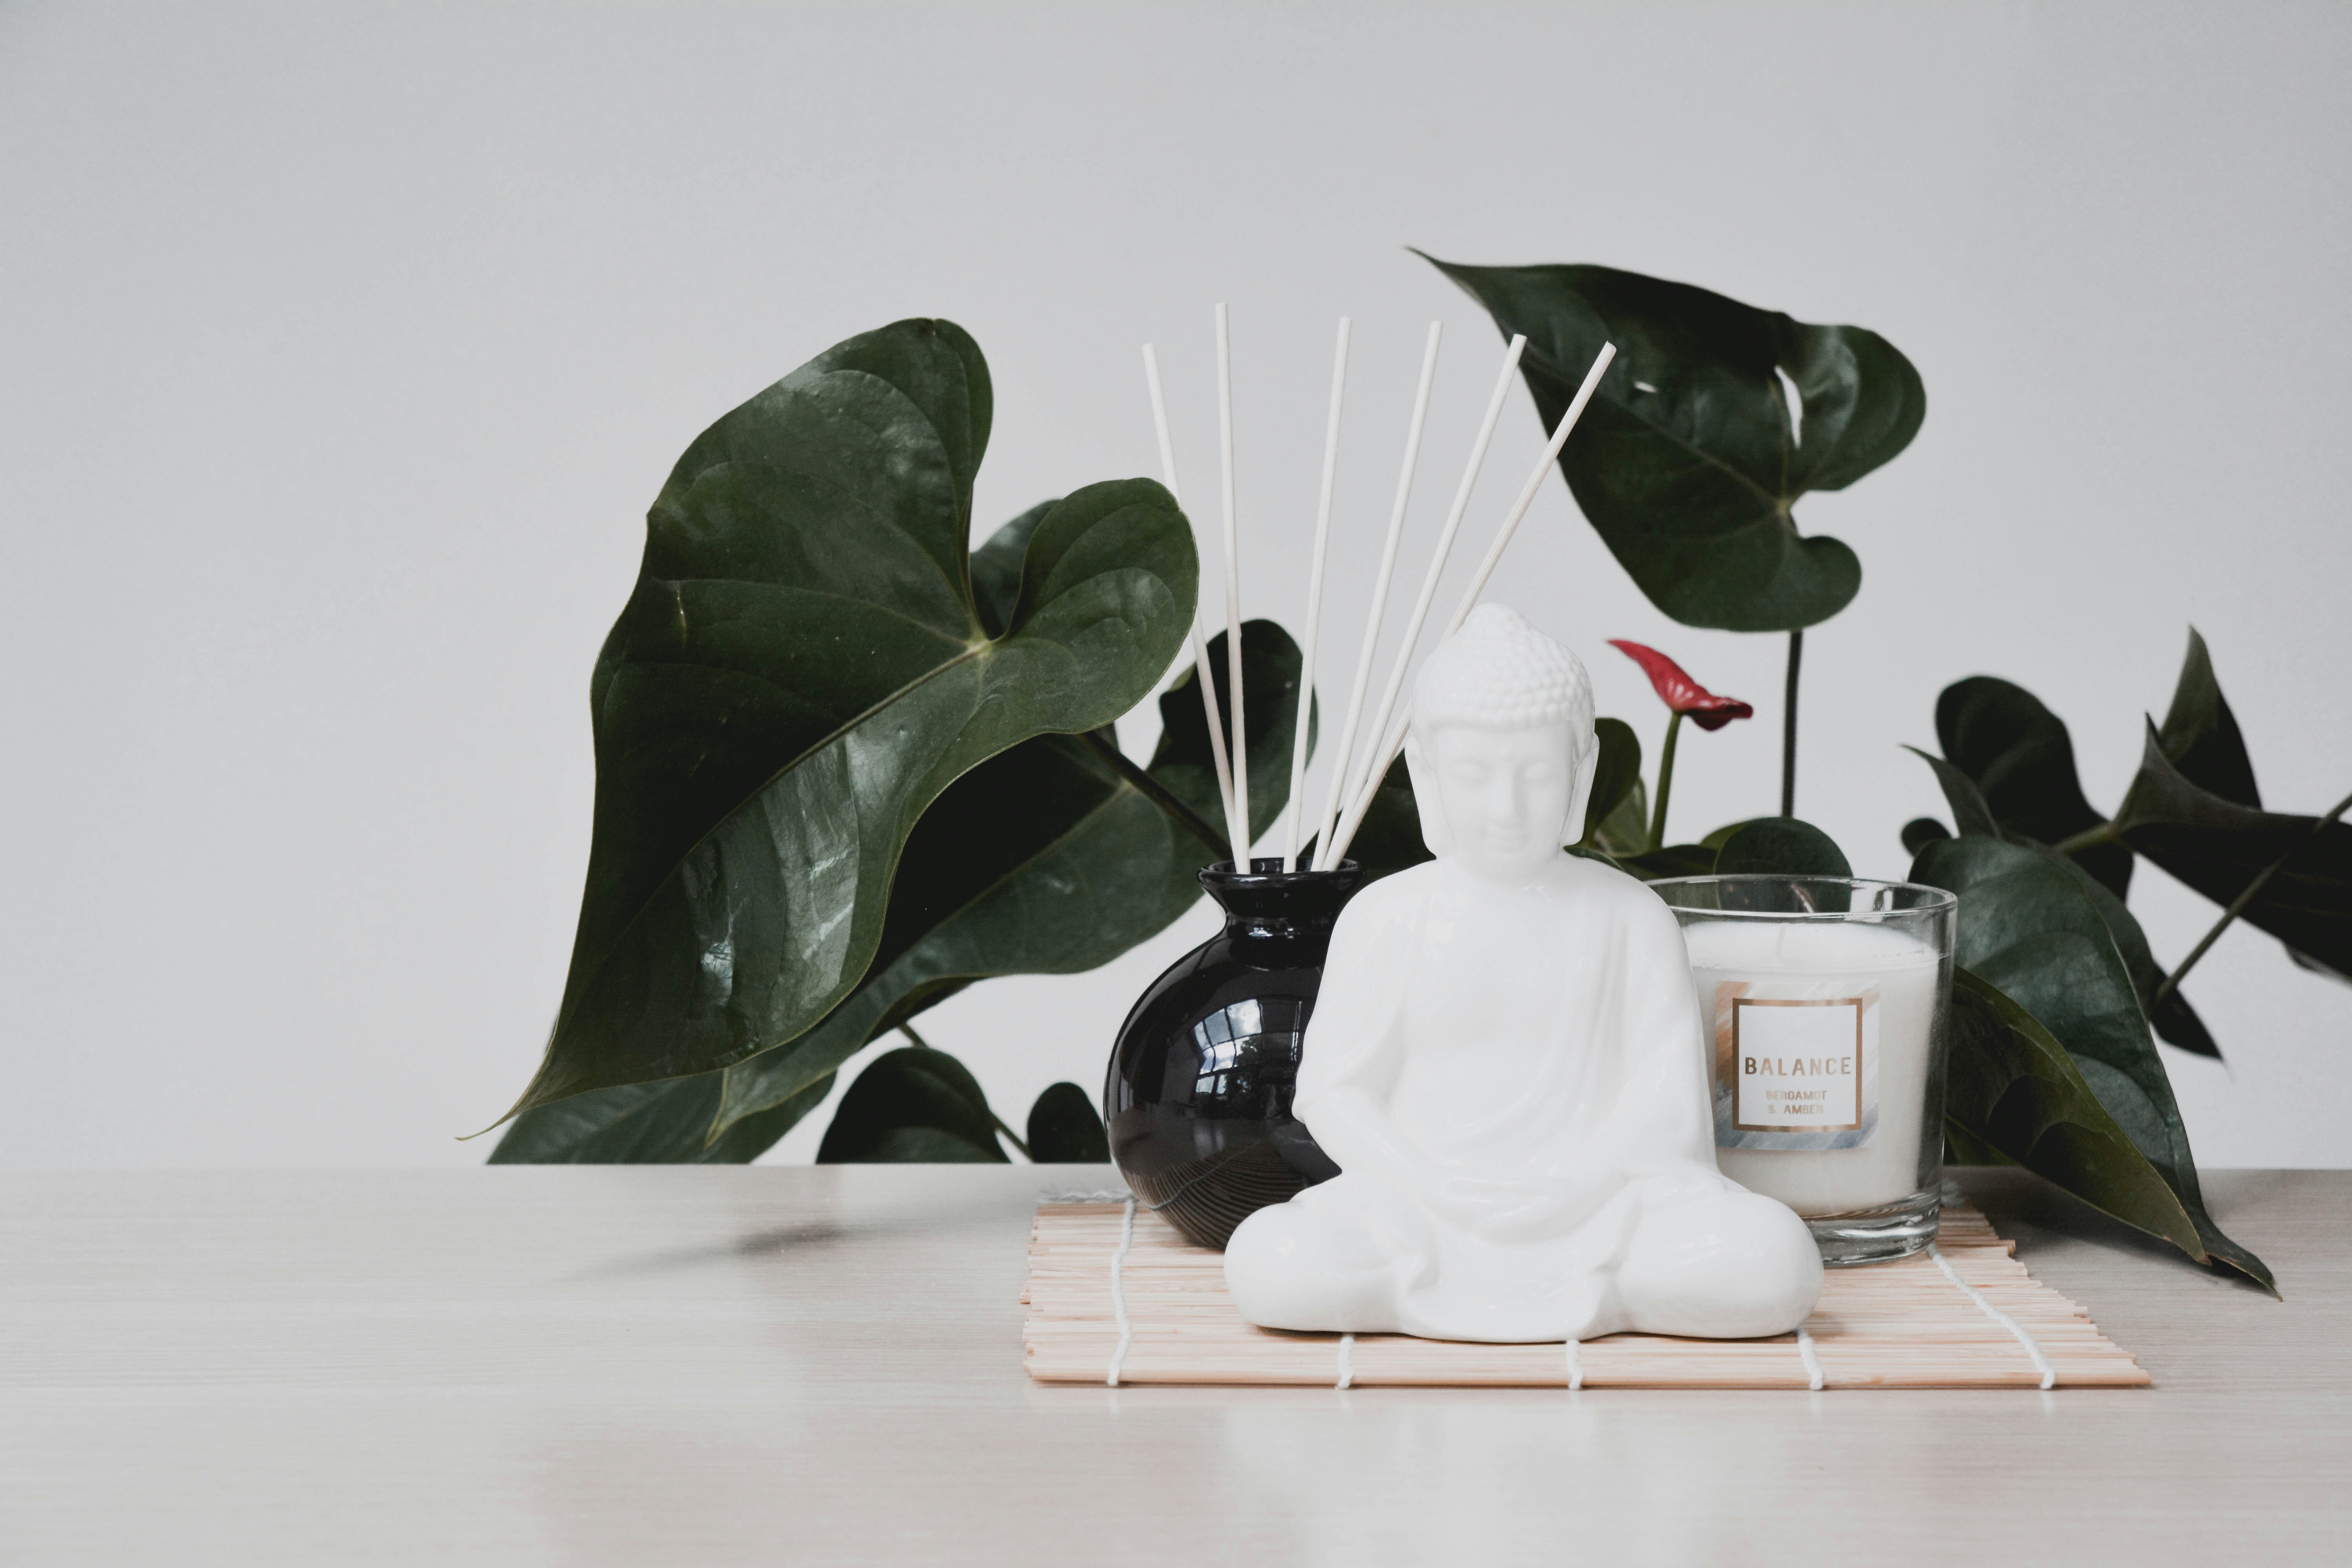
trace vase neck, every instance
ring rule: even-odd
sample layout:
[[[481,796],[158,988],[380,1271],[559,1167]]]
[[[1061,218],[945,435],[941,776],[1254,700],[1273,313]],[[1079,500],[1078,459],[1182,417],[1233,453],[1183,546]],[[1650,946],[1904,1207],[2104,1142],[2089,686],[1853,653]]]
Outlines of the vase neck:
[[[1235,874],[1225,862],[1202,870],[1202,885],[1226,912],[1225,935],[1235,940],[1326,940],[1339,911],[1362,881],[1361,867],[1350,860],[1331,870],[1281,872],[1279,859],[1265,858],[1255,861],[1251,874]]]

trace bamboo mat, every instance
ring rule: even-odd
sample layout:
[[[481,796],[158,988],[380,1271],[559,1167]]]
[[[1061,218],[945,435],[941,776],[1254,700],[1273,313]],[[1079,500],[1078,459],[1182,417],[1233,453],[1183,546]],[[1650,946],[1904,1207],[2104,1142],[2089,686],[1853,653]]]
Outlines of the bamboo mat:
[[[1473,1385],[1774,1388],[2122,1386],[2151,1382],[2131,1355],[2101,1334],[2081,1307],[2032,1279],[1981,1213],[1964,1204],[1945,1207],[1937,1248],[1895,1263],[1829,1270],[1820,1303],[1801,1333],[1765,1340],[1708,1341],[1627,1333],[1583,1342],[1510,1345],[1429,1341],[1401,1335],[1343,1336],[1262,1330],[1244,1321],[1224,1290],[1222,1254],[1187,1243],[1162,1217],[1137,1205],[1125,1251],[1126,1201],[1043,1202],[1031,1235],[1024,1336],[1027,1371],[1041,1383]]]

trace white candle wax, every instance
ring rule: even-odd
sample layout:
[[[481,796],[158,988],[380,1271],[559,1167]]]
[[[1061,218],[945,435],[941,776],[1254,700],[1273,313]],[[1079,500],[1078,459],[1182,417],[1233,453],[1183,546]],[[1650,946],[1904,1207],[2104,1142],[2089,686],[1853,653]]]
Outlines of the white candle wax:
[[[1922,1136],[1941,1134],[1921,1127],[1933,1040],[1940,961],[1934,949],[1903,931],[1862,921],[1785,921],[1736,918],[1697,921],[1685,928],[1707,1040],[1717,1115],[1717,1164],[1726,1175],[1811,1217],[1853,1213],[1899,1202],[1921,1188]],[[1769,1147],[1807,1137],[1859,1143],[1852,1147]]]

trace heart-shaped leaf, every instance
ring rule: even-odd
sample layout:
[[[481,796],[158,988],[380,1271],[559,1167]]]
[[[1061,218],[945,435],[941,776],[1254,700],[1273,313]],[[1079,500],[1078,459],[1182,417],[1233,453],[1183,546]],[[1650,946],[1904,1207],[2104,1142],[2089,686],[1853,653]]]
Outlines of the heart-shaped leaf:
[[[962,773],[1034,734],[1098,729],[1148,693],[1182,645],[1198,576],[1189,524],[1160,485],[1139,479],[1088,487],[1037,520],[1024,547],[1019,590],[999,635],[982,618],[967,560],[971,489],[992,414],[987,371],[975,343],[950,322],[901,321],[838,345],[721,419],[691,446],[654,505],[638,588],[605,643],[591,687],[599,779],[589,872],[570,974],[547,1055],[519,1110],[587,1090],[711,1070],[794,1039],[856,987],[877,947],[899,851],[926,808]]]
[[[1037,1163],[1106,1163],[1110,1158],[1107,1131],[1089,1095],[1076,1084],[1065,1081],[1054,1084],[1041,1093],[1029,1113],[1026,1127],[1030,1155]]]
[[[908,1047],[886,1053],[869,1063],[845,1094],[818,1151],[817,1163],[1007,1163],[1008,1158],[997,1141],[997,1124],[981,1088],[964,1066],[950,1054],[924,1047]]]
[[[1990,1163],[1989,1153],[2024,1166],[2102,1211],[2200,1258],[2206,1250],[2196,1226],[2169,1186],[2096,1097],[2073,1057],[2029,1011],[1965,968],[1956,968],[1950,1015],[1946,1115],[1954,1157],[1965,1163]]]
[[[1039,737],[968,773],[930,809],[909,842],[876,961],[859,990],[801,1038],[730,1068],[715,1131],[786,1101],[889,1028],[977,979],[1010,973],[1076,973],[1100,966],[1164,929],[1202,896],[1197,876],[1211,852],[1084,742],[1069,737]],[[1295,642],[1275,623],[1253,619],[1242,628],[1253,831],[1265,832],[1286,805],[1301,658]],[[1196,682],[1189,670],[1161,697],[1162,733],[1148,773],[1197,815],[1222,823],[1207,728]],[[1223,633],[1208,647],[1222,714],[1231,713]],[[1117,740],[1106,733],[1097,742],[1115,752]]]
[[[717,1072],[644,1087],[677,1101],[677,1110],[653,1118],[669,1136],[632,1142],[626,1158],[641,1163],[700,1160],[709,1139],[753,1159],[813,1106],[806,1094],[863,1047],[980,978],[1006,973],[1079,973],[1108,962],[1163,929],[1202,896],[1196,874],[1211,853],[1080,738],[1047,735],[1026,741],[962,776],[925,814],[902,857],[877,956],[860,988],[799,1039]],[[1255,826],[1265,830],[1285,805],[1301,658],[1295,644],[1274,622],[1250,621],[1243,627]],[[1162,731],[1150,775],[1195,813],[1216,819],[1217,805],[1206,722],[1189,674],[1161,697]],[[524,1113],[499,1146],[525,1148],[524,1159],[590,1158],[557,1152],[580,1119],[558,1115],[595,1097],[582,1096]],[[1019,556],[1000,547],[1042,514],[1042,508],[1005,526],[974,559],[974,580],[984,615],[988,607],[986,555]],[[1210,644],[1221,704],[1227,702],[1223,635]],[[747,1144],[740,1130],[756,1123],[765,1139]],[[634,1089],[628,1105],[646,1114]]]
[[[2079,783],[2067,725],[2031,693],[2011,682],[1990,677],[1972,677],[1946,688],[1935,709],[1937,734],[1945,757],[1974,783],[2004,836],[2054,845],[2108,820],[2088,804]],[[2097,845],[2076,851],[2076,859],[2120,897],[2127,891],[2132,862],[2131,853],[2118,845]],[[1956,822],[1962,837],[1982,832],[1978,824]]]
[[[2220,1260],[2270,1287],[2268,1268],[2221,1233],[2206,1214],[2188,1138],[2135,985],[2105,917],[2084,884],[2053,856],[2036,848],[1973,835],[1927,845],[1914,863],[1911,879],[1959,895],[1955,960],[2036,1018],[2066,1049],[2099,1102],[2175,1194],[2201,1238],[2199,1261]]]
[[[1426,258],[1481,302],[1506,334],[1527,334],[1522,370],[1546,428],[1557,423],[1605,341],[1619,352],[1559,460],[1580,509],[1656,607],[1683,624],[1747,631],[1794,630],[1828,619],[1854,597],[1862,574],[1853,552],[1835,539],[1799,534],[1790,510],[1806,491],[1842,489],[1896,456],[1914,437],[1926,414],[1925,388],[1911,363],[1880,335],[1856,327],[1811,325],[1687,285],[1596,266],[1469,267]],[[1801,418],[1792,417],[1782,379],[1801,397]]]
[[[2152,724],[2147,730],[2141,767],[2117,816],[2116,826],[2127,845],[2218,904],[2231,905],[2267,868],[2277,867],[2242,910],[2242,917],[2339,977],[2352,973],[2352,828],[2341,821],[2267,812],[2213,795],[2187,779],[2167,754],[2159,733]]]

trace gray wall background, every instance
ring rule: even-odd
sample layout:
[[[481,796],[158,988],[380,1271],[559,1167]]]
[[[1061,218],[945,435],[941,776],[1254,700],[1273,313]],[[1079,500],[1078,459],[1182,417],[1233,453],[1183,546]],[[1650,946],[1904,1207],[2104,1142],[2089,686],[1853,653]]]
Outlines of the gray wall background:
[[[2345,376],[2352,10],[2325,5],[1083,6],[21,6],[0,11],[0,493],[6,743],[0,780],[0,1163],[28,1164],[467,1163],[532,1068],[559,993],[586,847],[592,774],[584,687],[594,648],[633,580],[645,506],[697,430],[842,336],[913,313],[961,321],[990,354],[999,410],[979,509],[989,524],[1079,484],[1156,468],[1136,345],[1161,343],[1194,497],[1214,495],[1210,303],[1231,301],[1238,362],[1246,611],[1299,623],[1332,319],[1358,321],[1327,670],[1354,647],[1423,323],[1442,317],[1448,345],[1409,563],[1431,542],[1499,351],[1477,310],[1402,247],[1476,261],[1595,260],[1696,281],[1804,319],[1874,326],[1922,367],[1932,405],[1922,437],[1892,468],[1800,513],[1864,557],[1862,597],[1809,639],[1801,805],[1874,874],[1900,873],[1899,824],[1942,803],[1903,741],[1932,745],[1935,693],[1975,671],[2022,681],[2069,720],[2092,798],[2115,805],[2194,623],[2207,635],[2272,803],[2318,811],[2352,785],[2344,727],[2352,385]],[[1674,815],[1691,832],[1773,807],[1781,642],[1675,627],[1636,594],[1551,482],[1496,592],[1584,653],[1602,701],[1656,744],[1664,714],[1606,637],[1653,641],[1760,718],[1685,743]],[[2293,970],[2273,942],[2234,930],[2187,987],[2231,1055],[2226,1068],[2167,1052],[2200,1156],[2210,1164],[2352,1163],[2352,992]],[[986,984],[935,1012],[927,1034],[971,1062],[1010,1120],[1055,1078],[1093,1084],[1126,1004],[1211,923],[1200,909],[1157,942],[1093,975]],[[2143,867],[2132,900],[2167,961],[2194,942],[2210,906]],[[1539,438],[1517,395],[1465,536],[1480,547]],[[806,1159],[822,1113],[771,1157]]]

